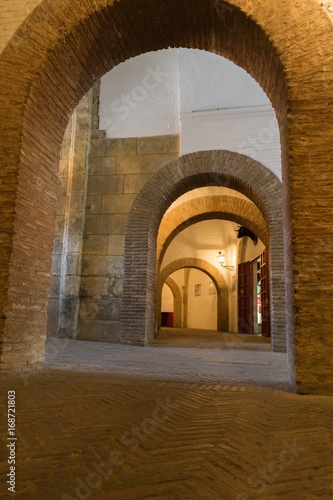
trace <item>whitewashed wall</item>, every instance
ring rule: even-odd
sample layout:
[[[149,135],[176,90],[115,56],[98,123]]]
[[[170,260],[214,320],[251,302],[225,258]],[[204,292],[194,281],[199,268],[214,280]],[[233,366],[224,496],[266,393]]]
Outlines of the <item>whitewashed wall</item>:
[[[189,277],[188,290],[188,328],[213,330],[217,331],[217,294],[209,294],[209,284],[211,281],[209,277],[204,273],[196,269],[191,269]],[[201,296],[195,296],[195,286],[200,284],[201,291]]]
[[[173,294],[170,288],[165,284],[164,285],[162,289],[162,297],[161,308],[161,312],[173,312],[174,310],[174,299]]]
[[[281,152],[278,126],[275,114],[271,106],[264,105],[251,107],[186,113],[181,115],[181,155],[203,150],[223,149],[246,155],[260,162],[273,172],[281,180]]]
[[[281,178],[281,157],[278,127],[274,111],[267,97],[260,87],[244,70],[222,57],[202,51],[187,49],[170,49],[140,55],[121,64],[101,78],[100,109],[100,129],[105,130],[110,138],[142,137],[175,134],[181,134],[181,155],[201,150],[225,149],[244,154],[259,161]]]
[[[156,52],[144,54],[126,61],[119,65],[102,77],[101,82],[99,115],[100,119],[100,130],[106,130],[107,137],[112,138],[142,137],[175,134],[180,134],[180,94],[178,58],[176,50],[164,50]]]

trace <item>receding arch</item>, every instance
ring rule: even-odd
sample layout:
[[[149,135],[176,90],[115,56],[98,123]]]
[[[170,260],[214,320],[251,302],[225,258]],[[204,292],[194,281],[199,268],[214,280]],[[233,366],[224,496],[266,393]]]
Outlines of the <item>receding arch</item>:
[[[213,196],[201,197],[186,202],[172,210],[166,213],[161,222],[158,234],[157,243],[157,259],[158,265],[160,265],[166,250],[173,238],[185,228],[202,220],[217,219],[223,219],[235,222],[247,227],[257,235],[268,248],[270,244],[270,236],[266,221],[257,207],[252,203],[243,199],[231,196],[222,195],[218,196]],[[281,191],[279,196],[282,196]]]
[[[173,295],[174,301],[174,325],[172,325],[176,328],[181,328],[182,320],[182,306],[181,293],[179,288],[176,282],[169,276],[165,281],[164,283],[169,287]]]
[[[159,326],[159,322],[161,306],[161,294],[163,285],[169,276],[180,269],[189,268],[197,269],[208,275],[215,285],[217,293],[217,322],[218,330],[224,332],[229,332],[229,294],[227,285],[223,276],[213,265],[203,259],[191,258],[183,258],[172,262],[161,271],[157,279],[157,294],[156,309],[157,327]]]
[[[6,183],[1,211],[3,220],[0,286],[2,347],[4,354],[2,365],[5,370],[42,362],[45,331],[56,192],[56,177],[61,139],[69,117],[79,100],[97,78],[119,62],[137,54],[161,48],[182,46],[207,50],[225,56],[246,70],[257,80],[271,100],[278,116],[282,145],[282,165],[285,195],[285,217],[288,321],[291,367],[295,368],[294,353],[297,358],[299,390],[314,392],[305,374],[311,373],[321,391],[332,390],[332,381],[323,382],[329,368],[328,357],[324,357],[314,373],[313,368],[319,354],[327,344],[324,333],[333,313],[333,296],[324,292],[332,283],[331,251],[324,238],[331,223],[331,214],[327,207],[326,193],[331,179],[331,146],[330,133],[331,111],[327,103],[333,99],[333,87],[327,84],[333,80],[333,66],[331,54],[332,21],[317,0],[302,0],[298,2],[230,0],[226,2],[188,0],[159,2],[152,0],[143,0],[137,10],[129,0],[84,2],[80,0],[43,0],[16,32],[2,53],[0,58],[1,90],[0,100],[2,136],[1,172]],[[319,266],[308,275],[314,247],[320,253]],[[322,288],[324,293],[312,298],[313,286]],[[313,317],[316,321],[316,331],[321,330],[324,336],[313,335]],[[17,325],[25,326],[21,337],[17,336]],[[307,19],[307,37],[302,28]],[[328,313],[324,317],[320,312],[323,306]],[[307,227],[316,227],[316,231],[309,232]],[[228,9],[229,4],[235,4],[237,8]],[[35,258],[27,264],[31,254]],[[293,341],[296,328],[297,342]],[[29,213],[29,230],[26,224]],[[26,350],[27,343],[33,347]]]
[[[248,71],[261,85],[274,104],[286,144],[287,102],[287,89],[284,71],[273,42],[265,33],[260,21],[251,18],[237,6],[209,1],[204,3],[199,0],[168,0],[162,3],[151,0],[141,0],[139,9],[135,9],[129,0],[85,2],[78,0],[43,0],[17,31],[0,56],[0,74],[2,83],[0,97],[1,121],[4,148],[1,171],[6,178],[6,201],[0,207],[5,220],[3,263],[0,286],[1,311],[5,311],[0,317],[1,332],[6,332],[1,347],[7,349],[9,370],[15,363],[34,364],[42,361],[47,318],[46,309],[49,285],[57,186],[57,176],[61,142],[69,119],[78,102],[98,78],[124,60],[149,51],[172,47],[198,48],[223,55]],[[23,342],[17,342],[17,324],[26,325]],[[15,360],[9,354],[13,342],[17,353]],[[32,352],[26,350],[26,341],[36,345]],[[27,257],[32,255],[34,259],[27,264]]]
[[[273,349],[277,351],[285,351],[285,334],[286,330],[285,307],[285,291],[283,253],[283,236],[282,199],[281,184],[277,177],[261,164],[243,155],[226,151],[205,151],[184,156],[164,166],[149,179],[134,201],[128,220],[125,239],[125,265],[122,322],[122,342],[144,344],[152,341],[154,334],[154,317],[157,234],[163,216],[169,206],[181,195],[198,187],[209,186],[222,186],[238,190],[252,200],[259,209],[269,228],[271,241],[270,248],[271,273],[270,289],[271,293],[272,341]],[[140,313],[140,321],[137,313],[135,324],[131,311],[134,296],[136,298]]]
[[[190,218],[182,223],[173,230],[165,240],[159,255],[157,251],[158,259],[157,266],[159,267],[168,248],[174,238],[184,230],[191,226],[200,222],[214,219],[223,220],[234,222],[249,229],[257,235],[261,234],[261,233],[257,225],[250,220],[231,213],[219,212],[208,212]],[[260,240],[264,242],[265,246],[269,246],[269,236],[263,239],[259,235]]]

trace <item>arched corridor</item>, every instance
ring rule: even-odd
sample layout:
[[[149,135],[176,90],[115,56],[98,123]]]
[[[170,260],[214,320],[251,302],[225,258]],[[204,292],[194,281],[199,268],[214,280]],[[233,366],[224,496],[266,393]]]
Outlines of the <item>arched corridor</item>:
[[[93,0],[0,0],[0,190],[0,382],[5,418],[1,418],[3,478],[0,497],[33,500],[222,500],[303,500],[332,498],[332,404],[333,244],[332,202],[333,0]],[[173,326],[159,329],[162,313],[173,314]],[[165,282],[170,291],[169,302],[161,306],[162,286]]]

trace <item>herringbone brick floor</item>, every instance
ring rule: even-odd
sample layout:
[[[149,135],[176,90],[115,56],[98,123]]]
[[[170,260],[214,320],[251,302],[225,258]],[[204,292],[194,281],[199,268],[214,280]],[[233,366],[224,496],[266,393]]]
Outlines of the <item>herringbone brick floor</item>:
[[[23,376],[5,376],[0,379],[2,394],[1,430],[2,482],[1,498],[25,500],[81,499],[140,500],[231,499],[235,500],[264,499],[333,499],[333,398],[319,396],[299,396],[287,391],[285,377],[285,355],[275,355],[270,352],[202,350],[201,356],[196,348],[183,349],[169,348],[135,349],[88,342],[74,342],[48,341],[48,368]],[[6,390],[16,390],[17,477],[15,494],[7,492],[6,477],[8,470]],[[221,355],[220,365],[226,362],[227,369],[218,371],[217,353]],[[102,367],[98,373],[90,371],[99,360]],[[157,374],[164,353],[167,359],[161,366],[162,377]],[[270,366],[274,372],[269,379],[268,373]],[[258,377],[254,377],[256,361]],[[137,362],[136,369],[129,369]],[[273,379],[280,375],[282,380]]]

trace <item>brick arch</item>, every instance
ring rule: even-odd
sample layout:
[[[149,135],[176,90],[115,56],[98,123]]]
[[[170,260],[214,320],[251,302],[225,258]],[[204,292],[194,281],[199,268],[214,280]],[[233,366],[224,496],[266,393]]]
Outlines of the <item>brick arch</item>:
[[[0,330],[4,340],[0,344],[7,354],[2,366],[6,368],[42,362],[47,319],[46,308],[49,286],[60,146],[67,123],[76,105],[97,79],[122,61],[146,52],[171,47],[197,48],[223,55],[248,71],[262,86],[274,104],[286,144],[287,118],[287,88],[283,68],[274,46],[274,42],[264,30],[259,19],[253,20],[241,7],[196,0],[168,0],[162,3],[155,0],[141,0],[139,9],[134,9],[131,0],[83,2],[79,0],[43,0],[17,31],[0,56],[0,108],[4,150],[0,157],[2,161],[1,171],[6,180],[6,198],[0,206],[1,214],[5,220],[2,241],[2,270],[0,276]],[[24,338],[17,339],[17,323],[25,326]],[[17,356],[10,355],[14,341]],[[27,342],[35,346],[30,350],[25,349]]]
[[[186,268],[195,268],[207,274],[213,282],[216,288],[217,294],[217,321],[218,331],[227,332],[229,331],[229,294],[227,285],[223,276],[218,270],[218,269],[208,262],[202,259],[192,258],[183,258],[172,262],[164,268],[158,276],[157,285],[156,318],[159,320],[159,313],[161,309],[161,292],[164,283],[169,276],[178,270]]]
[[[216,219],[223,219],[232,221],[247,227],[257,235],[269,249],[270,242],[270,236],[267,224],[258,208],[252,203],[236,196],[215,195],[213,196],[204,196],[189,200],[169,211],[164,216],[160,225],[157,240],[157,258],[158,266],[160,265],[164,256],[166,250],[174,237],[187,227],[203,220]],[[280,187],[280,192],[277,196],[282,198],[282,187]],[[281,237],[283,238],[282,227],[279,228]],[[283,253],[281,257],[283,260]]]
[[[234,222],[251,230],[254,234],[259,235],[258,226],[254,224],[251,220],[241,217],[232,213],[220,212],[208,212],[190,218],[185,221],[175,228],[169,235],[164,242],[160,253],[157,261],[157,270],[162,265],[163,259],[168,248],[174,238],[184,230],[189,227],[199,222],[216,219],[229,221]],[[259,237],[264,243],[267,248],[265,241],[269,243],[269,236],[263,240]]]
[[[8,43],[0,56],[0,102],[2,137],[1,174],[6,183],[0,209],[2,224],[1,232],[0,327],[3,353],[2,368],[9,369],[42,362],[46,323],[46,307],[48,294],[59,153],[61,140],[68,120],[76,104],[97,78],[120,62],[137,54],[168,47],[198,48],[225,56],[243,68],[256,79],[269,97],[277,113],[281,132],[283,173],[285,194],[285,216],[288,321],[291,367],[298,367],[298,386],[304,391],[314,391],[307,381],[308,372],[322,391],[332,390],[332,381],[322,382],[328,369],[327,358],[320,355],[321,363],[314,369],[317,354],[328,347],[325,336],[327,322],[333,321],[333,296],[326,293],[311,297],[314,286],[330,287],[332,280],[331,253],[325,239],[327,227],[331,227],[331,215],[325,198],[331,177],[331,144],[330,135],[331,111],[327,103],[333,99],[333,64],[331,56],[332,22],[317,0],[301,0],[297,2],[274,0],[231,0],[227,3],[195,0],[142,0],[137,10],[129,0],[83,2],[79,0],[42,0]],[[313,317],[316,322],[316,331],[322,330],[323,334],[313,338]],[[17,336],[18,325],[24,325],[24,334]],[[315,247],[321,258],[312,259],[312,252]],[[314,262],[315,268],[309,269],[309,262]],[[294,343],[294,326],[298,337]],[[317,230],[308,232],[309,225]],[[328,311],[324,318],[321,311]]]
[[[207,151],[186,155],[164,166],[150,178],[135,199],[129,215],[125,239],[125,258],[122,321],[122,342],[143,344],[151,342],[154,334],[154,319],[156,256],[157,237],[159,226],[165,212],[176,199],[186,192],[202,186],[223,186],[240,191],[256,204],[268,226],[270,233],[270,264],[271,274],[270,279],[271,297],[272,339],[273,350],[285,351],[285,336],[286,328],[284,295],[285,291],[283,251],[283,234],[282,199],[281,184],[277,177],[258,162],[242,155],[226,151]],[[135,296],[140,305],[141,321],[137,313],[135,324],[131,313]]]
[[[182,324],[182,299],[180,290],[176,282],[169,276],[165,281],[165,283],[170,289],[173,295],[174,301],[174,327],[177,328],[181,328]]]

